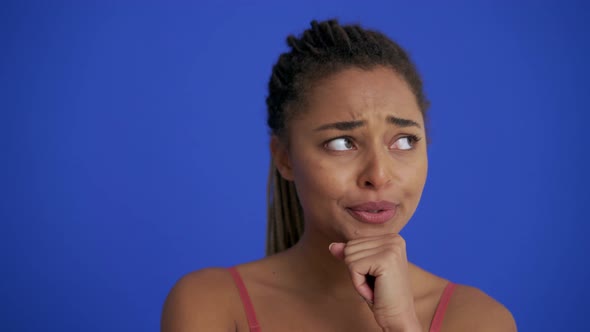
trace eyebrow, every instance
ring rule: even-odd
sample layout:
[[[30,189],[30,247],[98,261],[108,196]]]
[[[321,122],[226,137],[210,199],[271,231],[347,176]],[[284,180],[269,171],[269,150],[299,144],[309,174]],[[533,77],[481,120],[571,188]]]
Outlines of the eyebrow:
[[[348,131],[364,126],[367,122],[362,120],[358,120],[356,121],[345,121],[326,124],[319,127],[314,130],[316,131],[320,131],[333,129],[343,131]],[[421,126],[416,122],[412,120],[392,116],[388,116],[386,120],[389,123],[397,126],[401,128],[414,127],[421,128]]]

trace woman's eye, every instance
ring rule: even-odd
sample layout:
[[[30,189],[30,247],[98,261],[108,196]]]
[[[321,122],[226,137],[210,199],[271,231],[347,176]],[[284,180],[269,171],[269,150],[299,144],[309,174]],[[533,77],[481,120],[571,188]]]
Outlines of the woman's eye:
[[[344,137],[342,138],[337,138],[330,141],[325,145],[328,149],[336,151],[345,151],[350,150],[354,148],[354,146],[352,142],[349,138]]]
[[[409,136],[405,136],[400,138],[394,143],[393,148],[395,148],[401,150],[409,150],[413,148],[415,143],[419,140],[419,138],[415,136],[411,135]]]

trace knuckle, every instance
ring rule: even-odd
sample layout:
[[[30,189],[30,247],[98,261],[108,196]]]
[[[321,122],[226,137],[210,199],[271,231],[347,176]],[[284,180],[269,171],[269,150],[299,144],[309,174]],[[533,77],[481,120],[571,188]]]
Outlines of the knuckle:
[[[392,243],[393,246],[401,250],[405,250],[406,248],[406,242],[403,238],[399,237],[397,239],[396,237]]]
[[[388,246],[388,247],[384,249],[384,251],[388,257],[392,257],[396,259],[399,259],[404,257],[404,248],[398,245],[394,245],[392,246]]]
[[[347,263],[349,271],[353,272],[357,271],[358,267],[358,263],[353,261],[348,264]]]
[[[406,242],[404,238],[399,235],[398,235],[393,238],[396,243],[405,245]]]
[[[354,260],[349,256],[345,256],[344,261],[346,265],[350,266],[354,264]]]
[[[385,253],[389,255],[396,255],[398,252],[397,248],[394,246],[387,246],[384,250]]]
[[[354,251],[352,246],[348,245],[345,246],[343,251],[345,256],[347,256],[351,255]]]

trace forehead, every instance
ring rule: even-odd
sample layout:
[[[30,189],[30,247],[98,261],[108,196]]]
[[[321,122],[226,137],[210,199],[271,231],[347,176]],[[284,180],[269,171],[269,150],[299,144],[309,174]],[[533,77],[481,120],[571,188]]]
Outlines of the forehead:
[[[305,114],[302,118],[319,121],[325,121],[337,119],[367,119],[374,116],[393,115],[413,120],[419,123],[423,122],[420,110],[414,95],[405,81],[392,69],[384,67],[377,67],[370,70],[355,68],[346,69],[339,72],[317,82],[306,97],[306,109]]]

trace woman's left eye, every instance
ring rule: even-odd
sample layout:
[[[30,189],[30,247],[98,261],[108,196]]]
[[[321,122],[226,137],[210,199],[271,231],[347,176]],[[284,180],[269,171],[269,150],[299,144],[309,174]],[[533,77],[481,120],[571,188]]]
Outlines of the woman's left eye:
[[[342,138],[337,138],[330,141],[325,144],[326,145],[324,146],[330,150],[337,151],[343,151],[352,150],[354,147],[352,140],[346,137],[340,137]]]
[[[395,148],[401,150],[409,150],[413,148],[415,143],[421,139],[414,135],[408,135],[410,136],[405,136],[400,138],[393,144],[393,148]]]

